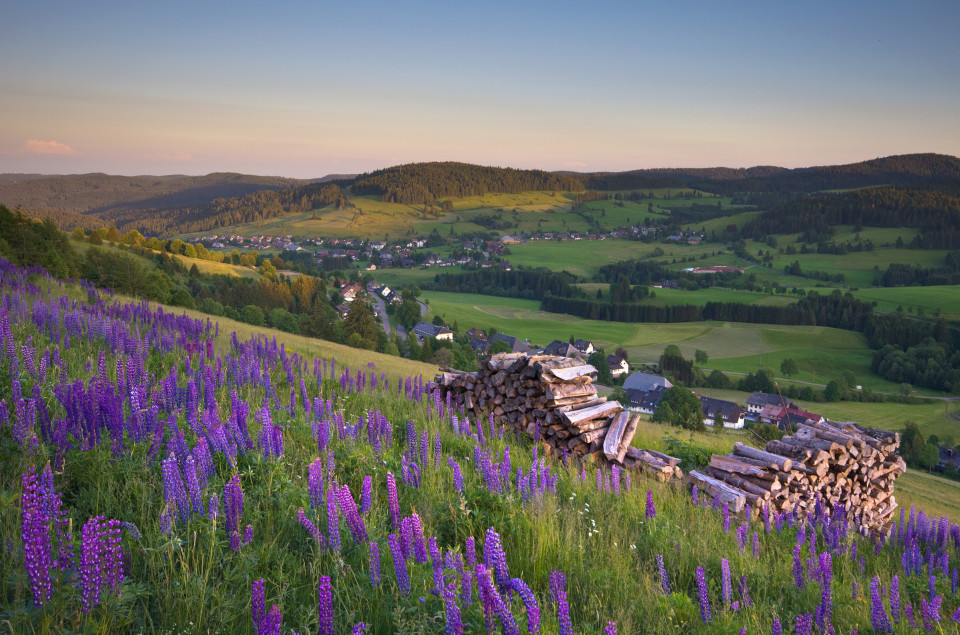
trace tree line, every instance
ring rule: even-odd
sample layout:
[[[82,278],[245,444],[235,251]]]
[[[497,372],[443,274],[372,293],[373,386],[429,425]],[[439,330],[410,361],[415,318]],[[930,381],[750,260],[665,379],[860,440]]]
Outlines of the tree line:
[[[575,286],[576,277],[566,272],[556,272],[543,268],[530,269],[520,268],[505,271],[496,266],[472,271],[438,273],[432,281],[425,281],[420,283],[421,288],[429,290],[479,294],[528,299],[540,299],[547,295],[556,297],[569,298],[583,296],[583,292]]]

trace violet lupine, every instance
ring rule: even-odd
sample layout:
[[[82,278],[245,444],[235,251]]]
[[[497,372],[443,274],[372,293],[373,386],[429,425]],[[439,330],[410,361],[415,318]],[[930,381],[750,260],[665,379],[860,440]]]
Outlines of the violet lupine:
[[[310,508],[320,508],[324,501],[323,467],[321,458],[316,458],[308,467],[308,488],[310,496]]]
[[[366,514],[372,506],[372,477],[368,475],[364,477],[361,494],[360,514]]]
[[[428,557],[425,536],[420,518],[418,514],[414,513],[410,517],[413,534],[413,549],[415,560],[421,564],[428,562]]]
[[[410,580],[406,568],[406,561],[398,538],[396,534],[390,534],[388,537],[388,544],[390,548],[398,585],[402,596],[407,596],[410,592]]]
[[[566,591],[561,590],[558,596],[558,613],[559,631],[560,635],[573,635],[573,631]]]
[[[185,522],[190,516],[191,510],[176,456],[172,452],[171,455],[161,463],[162,469],[165,502],[170,509],[175,509],[180,520]]]
[[[647,519],[651,519],[656,517],[656,510],[653,498],[652,490],[647,490],[645,515]]]
[[[533,593],[527,584],[517,577],[510,580],[509,588],[518,593],[523,601],[527,614],[527,631],[528,635],[532,635],[539,633],[540,625],[540,613],[539,606]]]
[[[778,618],[774,618],[772,626],[771,635],[783,635],[782,626]]]
[[[319,583],[318,590],[319,634],[322,635],[334,635],[333,605],[332,584],[329,576],[321,576]]]
[[[553,570],[549,575],[549,587],[551,596],[555,602],[559,603],[560,599],[560,592],[565,591],[566,583],[566,575],[560,570]]]
[[[491,526],[486,532],[484,544],[484,563],[489,570],[493,572],[498,586],[502,590],[506,589],[510,579],[506,558],[502,545],[500,537]]]
[[[832,558],[829,552],[825,552],[820,555],[820,572],[819,574],[821,586],[821,606],[820,604],[822,622],[817,624],[822,628],[829,623],[832,615]]]
[[[794,548],[793,572],[795,585],[797,589],[802,589],[805,585],[803,565],[800,556],[801,547],[798,543]]]
[[[667,595],[671,594],[669,582],[662,555],[657,555],[656,558],[657,565],[660,577],[662,591]]]
[[[710,604],[706,580],[704,571],[702,567],[697,567],[696,572],[698,595],[702,621],[707,624],[710,624],[712,620],[711,615]]]
[[[328,541],[330,549],[339,553],[341,545],[339,531],[339,514],[337,504],[335,488],[336,484],[331,484],[327,492],[327,517]]]
[[[745,575],[740,578],[739,585],[739,590],[741,601],[744,606],[753,607],[753,601],[749,594],[748,577],[749,576]]]
[[[253,583],[251,589],[251,614],[254,625],[259,634],[261,631],[261,626],[266,618],[265,598],[264,579],[261,578]]]
[[[369,573],[371,581],[371,585],[375,588],[379,587],[381,582],[380,563],[380,556],[379,545],[375,542],[371,542],[369,545]]]
[[[91,517],[82,529],[80,554],[77,565],[77,575],[83,613],[88,613],[93,606],[99,604],[101,593],[105,588],[117,590],[123,582],[123,556],[120,546],[121,522],[116,520],[104,521],[103,516]]]
[[[452,583],[443,587],[442,594],[444,600],[445,608],[446,635],[462,635],[464,631],[464,627],[461,616],[461,613],[456,601],[456,585]]]
[[[193,513],[201,515],[205,514],[202,498],[203,492],[197,475],[196,462],[191,454],[186,459],[184,472],[191,501]]]
[[[892,633],[892,628],[885,610],[880,593],[880,581],[879,576],[875,576],[870,583],[871,607],[871,623],[874,629],[878,633]]]
[[[299,522],[308,532],[317,544],[322,548],[326,549],[326,540],[315,524],[308,518],[306,516],[302,507],[298,509],[297,516]]]
[[[604,629],[604,635],[617,635],[617,630],[615,622],[607,622],[607,623]]]
[[[723,528],[724,534],[729,534],[730,526],[730,518],[729,507],[728,502],[724,501],[723,504]]]
[[[725,605],[729,608],[732,598],[732,581],[729,563],[728,559],[725,558],[721,560],[721,584],[722,598]]]
[[[219,498],[217,494],[212,494],[208,502],[207,511],[207,515],[209,519],[213,522],[217,520],[219,513]]]
[[[240,483],[240,475],[236,474],[224,485],[225,523],[225,528],[228,534],[238,532],[243,509],[243,492]]]
[[[466,540],[465,550],[466,552],[467,563],[469,567],[475,567],[477,564],[477,559],[475,545],[475,538],[472,536],[468,536]]]
[[[250,523],[244,528],[243,541],[244,545],[251,543],[253,540],[253,534],[254,532],[253,527]]]
[[[395,530],[399,529],[400,521],[400,515],[398,497],[395,478],[393,474],[388,471],[387,476],[388,502],[391,525]]]
[[[359,513],[348,486],[344,485],[339,488],[337,492],[337,504],[346,521],[351,534],[355,543],[360,544],[367,542],[367,534],[365,524]]]
[[[921,598],[921,615],[924,627],[928,632],[933,631],[941,619],[939,611],[942,603],[943,597],[941,594],[929,601],[925,598]]]
[[[21,536],[23,543],[25,567],[30,580],[34,603],[40,605],[51,598],[52,586],[50,571],[52,552],[47,512],[42,490],[37,481],[37,475],[32,471],[23,474],[24,493],[21,500]]]

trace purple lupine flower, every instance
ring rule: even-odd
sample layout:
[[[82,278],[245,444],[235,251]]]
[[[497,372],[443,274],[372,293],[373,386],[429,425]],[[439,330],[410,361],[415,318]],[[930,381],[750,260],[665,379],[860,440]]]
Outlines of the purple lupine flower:
[[[229,541],[230,549],[237,554],[240,550],[241,542],[241,537],[239,531],[235,531],[229,534]]]
[[[21,537],[23,542],[25,567],[30,580],[34,603],[40,606],[52,596],[52,586],[50,568],[52,557],[47,511],[41,488],[37,482],[37,475],[32,471],[23,474],[24,493],[21,500]]]
[[[352,631],[352,635],[366,635],[366,623],[360,622],[354,626]]]
[[[737,542],[741,553],[744,551],[746,543],[747,525],[743,524],[737,528],[736,537]]]
[[[410,518],[412,531],[414,559],[421,564],[426,563],[428,559],[425,536],[419,514],[413,513]]]
[[[607,623],[604,629],[604,635],[617,635],[617,630],[615,622],[607,622]]]
[[[560,635],[573,635],[573,631],[566,591],[565,590],[561,590],[558,595],[558,613],[559,631]]]
[[[117,589],[122,582],[123,576],[123,555],[120,549],[120,522],[116,520],[105,522],[102,516],[90,518],[83,528],[81,534],[81,548],[77,566],[77,575],[83,613],[88,613],[93,606],[99,604],[101,593],[104,588]]]
[[[671,594],[669,582],[662,555],[657,555],[656,560],[661,582],[661,587],[664,593],[668,595]]]
[[[874,629],[878,633],[892,633],[892,628],[883,605],[882,599],[880,593],[880,581],[879,576],[875,576],[870,584],[871,606],[871,623]]]
[[[212,494],[209,500],[207,508],[207,514],[208,518],[212,521],[216,521],[218,517],[219,513],[219,498],[217,494]]]
[[[176,510],[178,517],[181,521],[185,521],[189,518],[191,511],[187,496],[176,457],[172,454],[161,463],[163,477],[164,493],[164,499],[169,508]]]
[[[942,603],[943,597],[941,594],[929,601],[925,598],[921,598],[921,615],[925,630],[929,631],[933,631],[941,619],[939,611]]]
[[[782,627],[780,622],[778,618],[774,618],[772,626],[771,635],[782,635],[783,633]]]
[[[729,608],[732,598],[732,582],[729,561],[725,558],[721,560],[721,582],[722,598],[725,605]]]
[[[244,545],[251,543],[253,540],[253,527],[250,523],[244,528],[243,541]]]
[[[693,484],[691,493],[693,505],[698,506],[699,504],[698,489],[696,485],[694,485]]]
[[[308,532],[318,545],[322,548],[326,549],[326,540],[315,524],[308,518],[306,516],[302,507],[298,509],[297,516],[300,523]]]
[[[372,506],[372,479],[369,475],[364,477],[361,494],[360,514],[366,514]]]
[[[224,485],[225,523],[225,528],[228,534],[239,531],[240,524],[243,508],[243,492],[240,483],[240,475],[236,474]]]
[[[321,576],[318,588],[319,634],[322,635],[334,635],[333,605],[332,588],[331,580],[329,576]]]
[[[308,488],[310,496],[310,504],[311,508],[318,508],[323,504],[324,500],[323,467],[321,458],[316,458],[308,467]]]
[[[331,484],[327,491],[326,499],[327,505],[327,517],[328,539],[330,548],[335,552],[339,552],[341,544],[339,533],[339,514],[337,504],[335,488],[336,484]]]
[[[358,511],[348,486],[344,485],[339,488],[336,493],[338,506],[346,521],[352,536],[355,543],[360,544],[367,542],[367,534],[365,525]]]
[[[821,615],[823,622],[817,626],[822,626],[829,623],[832,612],[832,558],[829,552],[825,552],[820,555],[820,577],[822,590],[821,595]]]
[[[393,560],[398,586],[402,596],[407,596],[410,592],[410,580],[406,568],[406,561],[398,538],[396,534],[390,534],[388,537],[388,542]]]
[[[805,583],[803,565],[800,556],[801,547],[798,543],[794,548],[794,553],[793,572],[795,585],[797,589],[802,589]]]
[[[739,585],[739,590],[741,601],[744,606],[753,607],[753,601],[749,594],[748,577],[749,576],[745,575],[740,578]]]
[[[533,593],[528,586],[520,578],[512,578],[509,587],[520,595],[527,612],[527,631],[528,635],[532,635],[539,633],[540,623],[540,613],[539,606]]]
[[[251,606],[252,620],[257,631],[259,634],[266,617],[264,579],[261,578],[253,583],[251,589]]]
[[[369,572],[371,580],[371,585],[375,588],[379,587],[381,582],[380,567],[380,553],[378,544],[372,541],[369,545]]]
[[[395,530],[399,529],[400,519],[400,515],[398,497],[395,478],[393,474],[389,472],[387,474],[387,485],[389,510],[391,525]]]
[[[468,566],[471,567],[475,567],[477,564],[477,559],[475,545],[475,539],[472,535],[466,538],[466,544],[465,548]]]
[[[192,455],[188,455],[185,464],[184,472],[191,501],[193,513],[203,515],[204,509],[202,498],[203,492],[197,475],[196,464]]]
[[[958,607],[950,619],[956,623],[960,624],[960,607]]]
[[[729,534],[730,526],[730,520],[729,507],[728,502],[724,501],[723,504],[723,528],[724,534]]]
[[[656,510],[651,489],[647,490],[646,501],[646,506],[645,515],[647,519],[650,519],[656,517]]]
[[[759,558],[759,553],[760,549],[758,533],[754,532],[752,536],[752,542],[753,554],[754,558]]]
[[[442,592],[445,605],[446,635],[461,635],[464,631],[464,627],[461,616],[461,613],[456,601],[456,585],[452,583],[443,587]]]
[[[912,604],[908,603],[904,606],[904,611],[907,618],[908,623],[912,629],[917,630],[917,625],[915,621],[913,612],[913,608]]]
[[[273,604],[267,613],[266,617],[262,623],[259,635],[281,635],[282,616],[279,607],[275,604]]]
[[[484,563],[489,570],[493,572],[498,586],[501,590],[505,590],[510,580],[508,568],[500,537],[492,527],[487,530],[484,543]]]
[[[700,606],[702,621],[707,624],[711,624],[711,617],[709,597],[704,570],[702,567],[697,567],[696,572],[698,595]]]
[[[549,575],[549,587],[551,596],[555,602],[559,603],[560,592],[565,591],[566,583],[566,575],[560,570],[553,570]]]

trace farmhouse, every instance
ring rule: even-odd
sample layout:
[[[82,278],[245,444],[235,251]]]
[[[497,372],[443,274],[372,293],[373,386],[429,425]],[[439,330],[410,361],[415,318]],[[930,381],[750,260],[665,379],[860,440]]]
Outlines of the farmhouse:
[[[531,348],[528,344],[516,337],[498,333],[493,336],[490,340],[490,344],[499,341],[506,343],[510,348],[510,352],[527,352],[531,350]]]
[[[651,390],[640,390],[630,389],[626,390],[629,403],[627,409],[633,411],[652,415],[661,401],[665,387],[658,386]]]
[[[363,291],[363,287],[359,283],[351,282],[343,287],[340,292],[346,302],[353,302]]]
[[[664,389],[673,387],[672,383],[664,377],[647,373],[640,372],[636,372],[629,375],[624,382],[623,387],[629,393],[630,390],[650,391],[659,388]]]
[[[610,369],[611,375],[615,377],[622,375],[629,372],[629,366],[627,360],[617,355],[610,355],[605,359]]]
[[[557,355],[567,357],[579,357],[583,354],[573,345],[559,340],[554,340],[544,349],[544,353],[550,355]]]
[[[440,340],[453,341],[453,331],[445,327],[426,322],[420,321],[413,329],[413,333],[416,335],[418,342],[422,343],[427,338],[434,338]]]
[[[574,347],[584,355],[588,355],[594,352],[595,350],[594,346],[591,341],[581,339],[577,339],[574,343]]]
[[[746,404],[746,409],[748,414],[759,415],[764,408],[769,403],[775,404],[786,408],[792,406],[792,401],[779,395],[760,392],[753,392],[748,398]]]
[[[720,422],[724,428],[736,429],[740,429],[744,427],[744,417],[743,410],[738,404],[731,402],[702,396],[698,396],[703,412],[703,421],[705,425],[713,426]]]

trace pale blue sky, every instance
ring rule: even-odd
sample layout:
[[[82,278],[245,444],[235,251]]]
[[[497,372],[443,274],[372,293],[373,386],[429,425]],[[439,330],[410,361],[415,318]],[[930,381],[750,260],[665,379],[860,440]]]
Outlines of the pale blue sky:
[[[370,170],[409,161],[451,160],[548,169],[615,170],[650,167],[777,164],[787,166],[839,163],[909,152],[960,153],[960,2],[931,0],[915,2],[500,2],[252,3],[6,2],[0,9],[0,172],[204,173],[217,170],[305,177]]]

